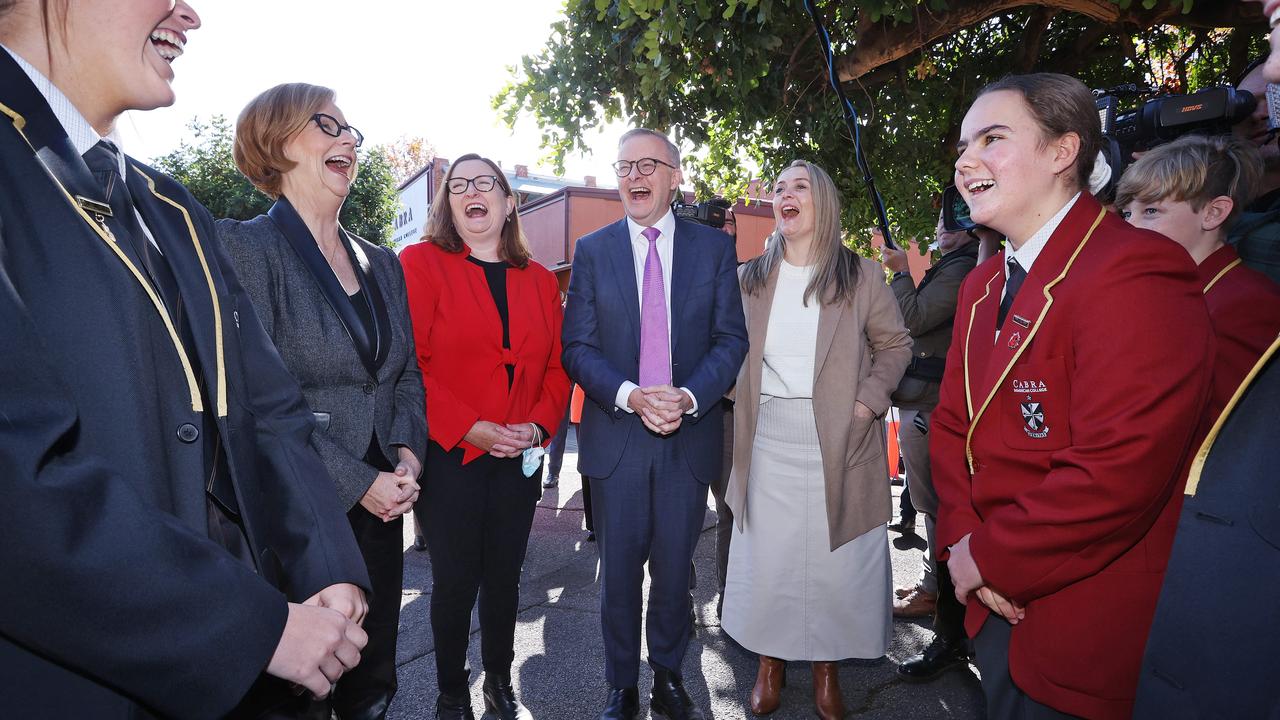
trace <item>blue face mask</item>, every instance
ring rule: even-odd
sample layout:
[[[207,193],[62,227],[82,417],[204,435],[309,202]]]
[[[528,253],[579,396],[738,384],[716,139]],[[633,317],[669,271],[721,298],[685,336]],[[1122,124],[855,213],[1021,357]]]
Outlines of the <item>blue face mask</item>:
[[[523,474],[527,477],[531,477],[541,469],[541,460],[545,453],[544,447],[536,446],[524,450],[522,456],[522,468]]]

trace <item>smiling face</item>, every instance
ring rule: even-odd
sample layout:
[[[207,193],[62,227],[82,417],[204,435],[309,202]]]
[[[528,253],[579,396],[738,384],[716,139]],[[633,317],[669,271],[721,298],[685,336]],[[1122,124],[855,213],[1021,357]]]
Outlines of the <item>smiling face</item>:
[[[620,196],[627,216],[640,225],[647,227],[653,226],[668,212],[671,200],[682,179],[681,171],[661,163],[676,164],[666,144],[659,138],[642,134],[638,134],[627,139],[619,148],[618,159],[633,162],[647,158],[660,160],[652,174],[647,176],[641,175],[639,168],[633,165],[628,176],[618,179]]]
[[[346,198],[357,175],[357,162],[354,138],[350,132],[344,131],[336,138],[324,132],[315,121],[308,119],[304,127],[290,138],[284,148],[285,157],[296,165],[283,174],[282,183],[285,195],[296,200],[300,194],[328,193],[340,200]],[[347,124],[345,117],[332,101],[324,104],[318,112],[330,115],[343,125]]]
[[[778,231],[787,239],[795,241],[809,241],[814,233],[815,219],[811,179],[806,167],[789,167],[781,173],[774,185],[773,200],[773,211]]]
[[[1067,187],[1060,176],[1074,163],[1075,153],[1061,138],[1045,138],[1041,127],[1031,114],[1019,92],[999,90],[980,95],[963,120],[954,177],[955,184],[970,207],[972,221],[1001,232],[1017,245],[1024,241],[1060,209],[1076,190]]]
[[[495,182],[489,191],[479,191],[472,181],[462,193],[448,192],[448,200],[454,226],[460,238],[469,245],[497,242],[500,238],[508,218],[515,209],[515,200],[505,192],[501,182]],[[497,176],[499,172],[483,160],[469,159],[455,164],[449,174],[449,181],[470,180],[480,177]]]
[[[175,97],[171,85],[174,75],[171,63],[184,53],[188,32],[201,26],[199,17],[188,3],[169,0],[102,0],[97,2],[68,2],[65,26],[55,21],[49,26],[52,61],[46,73],[100,133],[108,132],[116,116],[129,109],[147,110],[173,104]],[[37,67],[49,63],[36,52]]]
[[[1271,28],[1270,39],[1271,52],[1264,66],[1263,76],[1267,82],[1280,82],[1280,0],[1242,0],[1246,2],[1254,2],[1263,6],[1263,13],[1268,20]]]

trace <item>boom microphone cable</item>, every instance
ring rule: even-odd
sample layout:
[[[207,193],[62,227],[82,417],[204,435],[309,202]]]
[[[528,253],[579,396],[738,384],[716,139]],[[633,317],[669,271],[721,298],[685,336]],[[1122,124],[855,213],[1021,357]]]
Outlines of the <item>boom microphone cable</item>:
[[[874,178],[862,147],[859,117],[855,107],[847,98],[840,84],[832,50],[830,37],[819,16],[813,0],[804,0],[805,9],[811,16],[822,48],[829,72],[829,81],[835,91],[843,109],[844,117],[854,141],[855,161],[863,176],[863,181],[867,188],[870,199],[877,215],[879,227],[886,247],[897,248],[892,239],[883,200],[875,185]]]

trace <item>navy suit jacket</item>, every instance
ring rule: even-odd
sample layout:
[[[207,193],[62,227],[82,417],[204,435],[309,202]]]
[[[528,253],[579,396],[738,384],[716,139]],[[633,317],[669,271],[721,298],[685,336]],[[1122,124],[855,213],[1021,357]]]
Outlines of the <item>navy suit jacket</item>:
[[[38,91],[8,55],[0,50],[0,384],[0,664],[0,717],[219,718],[233,709],[266,666],[285,627],[287,607],[338,581],[369,585],[362,559],[321,459],[308,445],[315,419],[268,338],[215,238],[212,218],[179,183],[130,159],[126,171],[128,187],[175,276],[190,337],[169,327],[170,316],[121,247],[75,201],[76,194],[101,200],[103,193]],[[206,496],[220,492],[238,508],[253,567],[210,538]],[[205,488],[205,418],[215,424],[231,487]]]
[[[640,303],[628,226],[625,218],[577,240],[563,328],[563,363],[570,377],[583,388],[589,402],[584,403],[580,431],[585,439],[579,451],[579,471],[590,478],[605,478],[613,472],[635,433],[649,432],[638,416],[614,405],[617,391],[625,380],[636,381],[639,369]],[[695,479],[708,484],[721,473],[723,433],[721,398],[732,385],[746,354],[748,342],[737,276],[734,240],[718,230],[676,219],[671,272],[672,385],[689,389],[697,401],[698,413],[685,416],[679,429],[668,438],[679,445]]]

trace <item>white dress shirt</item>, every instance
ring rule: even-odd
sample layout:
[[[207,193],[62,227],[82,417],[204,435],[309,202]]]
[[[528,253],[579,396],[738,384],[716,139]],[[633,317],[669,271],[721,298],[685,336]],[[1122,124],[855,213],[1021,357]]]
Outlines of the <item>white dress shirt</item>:
[[[1009,275],[1009,268],[1008,259],[1011,257],[1016,260],[1026,274],[1030,273],[1032,266],[1045,246],[1048,240],[1057,229],[1065,217],[1081,196],[1079,191],[1066,204],[1026,241],[1019,248],[1013,248],[1012,244],[1007,241],[1004,250],[1003,269],[1007,286]],[[996,339],[999,339],[1000,329],[996,330]],[[1002,288],[1001,302],[1004,298],[1005,292]]]
[[[82,156],[103,139],[111,141],[117,148],[121,148],[120,141],[114,132],[105,137],[99,135],[72,102],[39,70],[6,46],[0,43],[0,48],[7,52],[27,75],[44,98],[78,154]],[[135,214],[140,226],[152,245],[160,249],[145,221],[135,207]],[[126,177],[127,169],[123,149],[117,153],[118,171],[122,179]]]
[[[669,211],[652,226],[659,230],[660,234],[655,243],[661,265],[668,332],[668,363],[670,363],[670,344],[674,339],[671,298],[673,254],[675,223],[674,213]],[[644,272],[649,250],[649,240],[642,234],[646,227],[639,224],[628,216],[626,219],[630,240],[640,308],[643,313]],[[629,413],[635,412],[627,405],[630,394],[640,386],[627,379],[620,385],[615,398],[615,406]],[[693,407],[685,414],[697,414],[697,400],[688,389],[680,388],[692,399]]]

